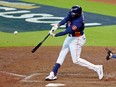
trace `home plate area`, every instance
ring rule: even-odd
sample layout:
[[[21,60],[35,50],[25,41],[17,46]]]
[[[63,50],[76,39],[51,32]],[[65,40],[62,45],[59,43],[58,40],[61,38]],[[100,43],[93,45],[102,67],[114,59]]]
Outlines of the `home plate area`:
[[[73,64],[70,54],[68,54],[66,59],[62,66],[59,70],[58,75],[58,79],[54,81],[45,81],[45,77],[48,76],[53,66],[57,59],[57,57],[61,48],[62,47],[41,47],[36,53],[32,54],[30,50],[34,47],[13,47],[15,48],[10,47],[8,48],[0,48],[0,87],[63,87],[87,87],[105,87],[103,86],[112,87],[116,87],[116,61],[112,59],[108,61],[105,59],[106,53],[107,52],[103,49],[106,47],[84,47],[82,53],[81,57],[95,64],[100,64],[104,65],[104,78],[101,80],[98,79],[98,77],[97,73],[93,71],[86,68],[82,67],[78,65]],[[111,48],[115,50],[116,50],[116,48]],[[49,50],[50,48],[50,52]],[[15,55],[14,53],[15,51]]]
[[[83,76],[82,74],[72,73],[74,72],[70,73],[61,73],[57,75],[60,76],[60,79],[55,81],[45,81],[45,75],[46,77],[47,73],[34,73],[28,76],[25,76],[25,78],[23,75],[20,77],[24,77],[24,78],[18,82],[27,83],[33,83],[44,84],[45,86],[46,87],[59,87],[66,86],[67,87],[67,83],[69,87],[70,86],[71,86],[72,83],[79,84],[96,84],[96,83],[102,86],[104,83],[104,81],[105,81],[111,81],[112,84],[114,84],[116,80],[114,77],[115,77],[115,73],[114,75],[115,71],[113,74],[109,73],[111,74],[105,73],[104,78],[104,79],[105,80],[103,81],[101,81],[95,80],[95,79],[97,75],[95,74],[91,74],[85,75]],[[88,78],[88,81],[87,79],[85,80],[84,78]],[[92,80],[89,79],[90,77],[91,79]],[[75,87],[75,85],[73,86]]]
[[[38,87],[38,86],[41,87],[61,87],[63,86],[68,87],[72,86],[70,87],[75,87],[76,84],[81,85],[83,86],[87,84],[89,85],[92,84],[99,84],[99,87],[103,85],[105,83],[107,86],[109,83],[106,84],[107,81],[111,81],[109,82],[112,83],[112,87],[115,84],[116,78],[114,78],[116,75],[116,74],[114,74],[115,72],[108,74],[109,73],[105,73],[104,78],[104,80],[102,81],[97,80],[96,78],[96,74],[91,74],[85,75],[84,73],[84,76],[81,74],[71,72],[73,73],[61,73],[57,75],[60,77],[58,80],[52,81],[45,81],[45,75],[46,77],[47,73],[33,73],[29,75],[22,75],[8,72],[2,71],[0,71],[0,75],[1,79],[2,79],[6,78],[7,80],[6,82],[4,79],[5,83],[11,82],[10,81],[14,83],[15,82],[22,85],[27,85],[31,85],[35,87],[37,86]],[[4,85],[3,87],[5,87]],[[30,87],[32,86],[28,86]],[[85,79],[86,78],[88,79]]]
[[[21,80],[20,81],[20,82],[33,83],[42,83],[44,78],[43,79],[43,75],[47,75],[44,73],[35,73],[33,74],[32,74],[28,76]],[[66,84],[65,84],[54,82],[50,83],[46,83],[48,84],[44,86],[47,87],[56,87],[61,86],[59,87],[63,86],[66,86]]]

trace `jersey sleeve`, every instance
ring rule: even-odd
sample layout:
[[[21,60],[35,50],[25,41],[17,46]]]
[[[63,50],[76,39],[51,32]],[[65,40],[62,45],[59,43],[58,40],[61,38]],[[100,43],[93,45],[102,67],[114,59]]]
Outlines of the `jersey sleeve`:
[[[67,22],[70,18],[70,14],[68,14],[64,19],[59,22],[60,25],[64,25],[66,22],[67,24]]]
[[[73,31],[71,26],[69,27],[64,31],[60,32],[55,35],[55,37],[66,35],[66,34],[74,32]]]

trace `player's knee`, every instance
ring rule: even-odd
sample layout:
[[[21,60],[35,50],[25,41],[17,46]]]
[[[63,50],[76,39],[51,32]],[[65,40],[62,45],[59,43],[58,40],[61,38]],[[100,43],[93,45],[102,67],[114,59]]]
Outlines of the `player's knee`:
[[[75,64],[78,64],[80,62],[80,58],[79,58],[75,60],[73,60],[74,65]]]

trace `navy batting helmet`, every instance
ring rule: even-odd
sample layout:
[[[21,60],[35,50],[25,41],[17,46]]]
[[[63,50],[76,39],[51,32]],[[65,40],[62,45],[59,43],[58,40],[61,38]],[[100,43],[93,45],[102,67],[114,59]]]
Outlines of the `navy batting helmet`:
[[[80,16],[82,12],[82,8],[80,6],[76,5],[71,8],[71,12],[72,16],[78,16],[76,15]]]

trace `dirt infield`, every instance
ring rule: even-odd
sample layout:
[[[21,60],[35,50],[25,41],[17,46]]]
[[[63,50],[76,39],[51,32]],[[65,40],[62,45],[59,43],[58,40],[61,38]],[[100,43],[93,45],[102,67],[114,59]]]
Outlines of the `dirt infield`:
[[[31,49],[34,47],[17,47],[13,48],[0,48],[0,87],[44,87],[49,84],[52,83],[56,84],[57,83],[64,84],[65,86],[66,87],[100,87],[116,87],[116,60],[114,59],[107,61],[105,59],[106,54],[105,47],[83,47],[83,49],[81,57],[95,64],[103,64],[104,66],[104,79],[100,81],[97,76],[96,72],[90,70],[82,67],[78,65],[74,65],[70,57],[70,54],[68,54],[66,59],[64,63],[60,69],[59,72],[58,76],[58,80],[54,81],[45,81],[44,78],[48,75],[52,68],[55,62],[60,51],[61,47],[42,47],[33,54],[32,52],[31,54]],[[116,50],[116,48],[109,47],[113,50]]]

